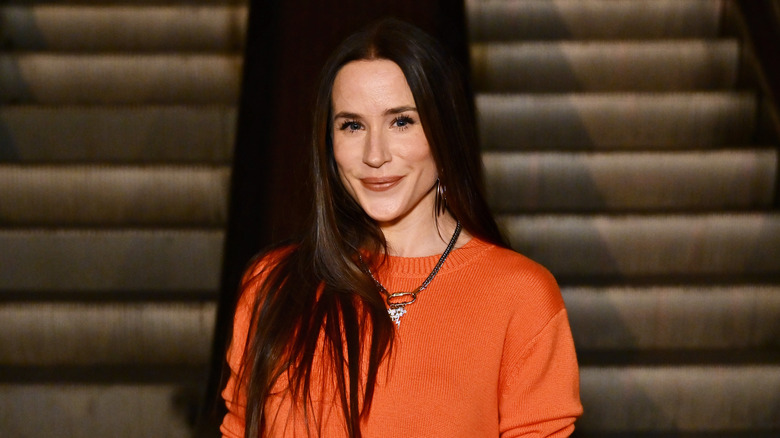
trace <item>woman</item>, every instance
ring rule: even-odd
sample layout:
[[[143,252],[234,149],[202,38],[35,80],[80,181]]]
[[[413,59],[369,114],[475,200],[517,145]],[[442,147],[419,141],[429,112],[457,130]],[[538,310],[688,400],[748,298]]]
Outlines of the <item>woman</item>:
[[[223,394],[229,411],[221,428],[223,436],[234,437],[411,437],[568,436],[580,411],[577,365],[566,313],[556,281],[543,267],[508,249],[483,198],[479,154],[472,115],[457,70],[435,41],[414,26],[387,19],[347,39],[330,58],[323,71],[314,116],[312,176],[315,192],[314,212],[308,234],[296,245],[277,248],[261,255],[245,274],[228,359],[232,374]]]

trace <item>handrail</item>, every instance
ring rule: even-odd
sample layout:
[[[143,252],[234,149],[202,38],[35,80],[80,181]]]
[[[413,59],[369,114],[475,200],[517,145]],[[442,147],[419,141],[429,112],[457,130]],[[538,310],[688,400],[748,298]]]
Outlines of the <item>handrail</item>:
[[[756,56],[762,70],[767,93],[771,96],[774,102],[780,101],[780,0],[736,0],[745,22],[747,31],[751,40]]]
[[[735,1],[743,23],[744,31],[753,54],[759,85],[765,97],[774,138],[776,143],[780,143],[780,0],[737,0]],[[780,209],[780,175],[777,176],[774,204],[775,209]]]

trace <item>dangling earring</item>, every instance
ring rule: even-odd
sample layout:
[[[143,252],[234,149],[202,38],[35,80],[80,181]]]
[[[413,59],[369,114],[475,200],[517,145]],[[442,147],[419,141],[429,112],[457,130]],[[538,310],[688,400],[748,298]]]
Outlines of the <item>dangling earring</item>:
[[[437,177],[436,186],[434,213],[439,216],[445,213],[447,208],[446,197],[446,189],[439,179]]]

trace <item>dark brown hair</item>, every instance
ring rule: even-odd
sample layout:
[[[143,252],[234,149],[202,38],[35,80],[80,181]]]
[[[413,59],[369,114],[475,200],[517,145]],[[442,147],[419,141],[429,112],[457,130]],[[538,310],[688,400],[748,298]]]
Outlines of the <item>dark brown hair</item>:
[[[313,120],[311,174],[314,197],[313,211],[307,234],[273,263],[268,262],[268,255],[258,258],[268,266],[256,275],[245,280],[243,290],[258,288],[252,320],[239,381],[246,385],[247,398],[245,438],[260,437],[263,432],[266,401],[277,379],[286,377],[291,397],[302,407],[307,426],[318,424],[313,418],[310,394],[313,373],[330,372],[336,384],[346,428],[350,437],[361,437],[360,421],[369,414],[379,364],[391,348],[394,331],[381,294],[357,261],[358,250],[371,254],[366,263],[374,266],[386,253],[386,243],[379,227],[347,192],[340,181],[332,150],[331,92],[336,75],[345,64],[358,60],[385,59],[395,62],[402,70],[413,95],[441,182],[445,185],[448,209],[471,235],[502,246],[506,245],[484,199],[481,163],[472,108],[459,68],[436,41],[415,26],[393,19],[385,19],[346,39],[329,58],[321,74]],[[361,375],[361,360],[368,360],[366,375]],[[321,334],[325,340],[321,351],[317,350]],[[315,353],[321,355],[323,361],[315,361]]]

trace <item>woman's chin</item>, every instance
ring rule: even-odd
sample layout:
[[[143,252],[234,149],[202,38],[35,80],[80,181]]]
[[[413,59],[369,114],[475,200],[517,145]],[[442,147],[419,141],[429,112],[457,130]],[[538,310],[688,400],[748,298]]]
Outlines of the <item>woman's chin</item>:
[[[403,216],[403,212],[396,208],[391,208],[379,206],[364,206],[363,209],[366,214],[377,223],[382,224],[389,224],[397,222]]]
[[[416,218],[416,219],[432,217],[433,206],[432,201],[428,202],[424,198],[413,204],[407,202],[393,203],[361,203],[364,212],[372,219],[380,225],[395,225],[406,219]]]
[[[391,224],[395,223],[399,219],[399,215],[395,214],[385,213],[375,213],[367,212],[368,216],[380,225]]]

